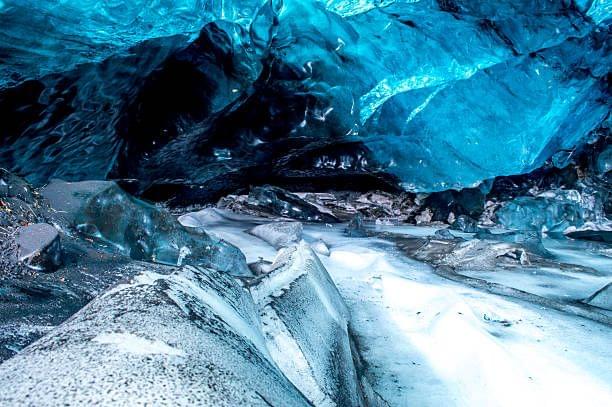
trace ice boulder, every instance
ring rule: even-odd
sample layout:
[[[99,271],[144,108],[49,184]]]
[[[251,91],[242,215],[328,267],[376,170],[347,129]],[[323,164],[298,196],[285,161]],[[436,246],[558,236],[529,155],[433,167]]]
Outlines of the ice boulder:
[[[444,240],[454,240],[455,236],[447,229],[440,229],[435,231],[434,238]]]
[[[275,215],[284,216],[299,220],[314,222],[324,222],[333,223],[338,221],[334,216],[326,212],[322,212],[314,205],[302,199],[296,195],[277,187],[267,185],[265,186],[252,188],[249,194],[249,204],[261,207],[266,210]]]
[[[545,197],[519,197],[508,203],[501,208],[496,212],[497,219],[500,224],[510,229],[561,232],[571,226],[579,226],[583,224],[583,213],[582,209],[578,203],[570,201],[553,199]]]
[[[224,241],[210,236],[202,228],[187,228],[180,224],[168,211],[134,198],[122,190],[116,183],[107,181],[88,181],[72,183],[55,180],[42,189],[42,193],[56,211],[58,220],[78,229],[81,234],[111,245],[123,253],[135,259],[179,266],[185,264],[208,266],[239,275],[250,275],[244,256],[239,249]]]
[[[466,233],[477,233],[480,229],[476,220],[466,215],[459,215],[449,228]]]

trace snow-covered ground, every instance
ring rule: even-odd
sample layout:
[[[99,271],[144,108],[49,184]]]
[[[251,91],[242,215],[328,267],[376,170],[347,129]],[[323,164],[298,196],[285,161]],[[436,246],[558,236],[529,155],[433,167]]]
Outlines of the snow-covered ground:
[[[389,242],[373,238],[348,238],[343,235],[343,226],[304,225],[304,239],[312,243],[322,238],[330,248],[330,257],[319,256],[331,275],[349,307],[353,330],[367,368],[366,372],[375,390],[393,406],[541,406],[612,405],[612,329],[608,326],[550,309],[487,293],[449,281],[433,273],[429,265],[406,258]],[[578,298],[611,280],[612,261],[605,256],[553,242],[546,245],[566,261],[587,265],[598,270],[598,275],[565,275],[551,271],[524,271],[479,274],[480,278],[492,279],[541,295]],[[272,260],[276,252],[265,242],[244,232],[256,223],[245,218],[234,221],[217,220],[208,224],[206,229],[241,247],[249,262],[261,258]],[[420,236],[435,233],[433,228],[399,227],[395,228],[386,226],[386,230]]]

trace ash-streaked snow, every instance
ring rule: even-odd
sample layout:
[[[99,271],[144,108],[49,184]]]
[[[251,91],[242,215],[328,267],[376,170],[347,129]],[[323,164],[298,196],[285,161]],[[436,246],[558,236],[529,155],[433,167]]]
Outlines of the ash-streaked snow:
[[[338,288],[351,313],[351,328],[366,366],[366,374],[376,392],[391,405],[452,406],[558,406],[593,405],[610,405],[612,401],[612,331],[609,326],[530,303],[485,292],[447,280],[435,274],[429,265],[405,257],[391,242],[375,238],[348,238],[343,233],[344,225],[328,226],[305,224],[304,239],[311,244],[324,239],[330,250],[330,257],[319,256]],[[611,279],[612,261],[607,252],[581,250],[580,242],[545,239],[544,244],[558,260],[592,267],[597,274],[566,273],[559,270],[523,270],[479,273],[478,277],[499,282],[544,296],[578,299],[601,288]],[[249,253],[246,259],[259,257],[272,261],[269,245],[262,241],[256,242],[244,232],[250,224],[243,219],[209,225],[209,230]],[[376,226],[381,230],[420,236],[434,235],[436,228]]]

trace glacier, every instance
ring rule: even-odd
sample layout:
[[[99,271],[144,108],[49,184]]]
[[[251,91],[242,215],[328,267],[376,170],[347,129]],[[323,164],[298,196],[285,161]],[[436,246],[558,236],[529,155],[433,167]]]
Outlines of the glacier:
[[[606,0],[113,0],[0,0],[0,404],[13,406],[100,405],[422,406],[539,406],[612,405],[612,303],[612,142],[610,110],[612,2]]]
[[[102,404],[150,402],[178,405],[235,405],[400,406],[405,404],[474,406],[554,403],[571,406],[587,398],[605,406],[612,400],[609,363],[612,316],[607,299],[612,269],[610,243],[563,237],[544,230],[557,207],[582,210],[583,219],[594,219],[588,205],[570,206],[588,198],[584,191],[550,191],[503,201],[495,212],[509,211],[515,223],[488,225],[486,209],[478,220],[460,214],[456,230],[431,217],[474,201],[476,193],[428,195],[422,202],[410,194],[337,192],[291,194],[276,187],[255,187],[279,194],[292,209],[307,208],[335,217],[335,223],[291,219],[293,212],[271,200],[267,193],[226,197],[216,205],[192,213],[191,208],[164,208],[134,198],[112,181],[53,182],[39,189],[3,170],[0,187],[0,273],[0,401],[10,405]],[[62,245],[53,251],[63,260],[58,270],[38,272],[10,257],[12,231],[30,230],[34,221],[46,225],[44,232],[54,230]],[[509,190],[505,178],[490,186],[488,194],[521,194],[518,178]],[[184,266],[174,258],[173,242],[184,242],[195,256],[184,256]],[[587,221],[575,230],[605,231],[604,224]],[[539,212],[533,202],[543,202],[554,208]],[[163,255],[149,257],[143,247]],[[508,397],[508,386],[521,390]],[[27,243],[55,245],[42,239]],[[411,226],[415,212],[421,223]]]

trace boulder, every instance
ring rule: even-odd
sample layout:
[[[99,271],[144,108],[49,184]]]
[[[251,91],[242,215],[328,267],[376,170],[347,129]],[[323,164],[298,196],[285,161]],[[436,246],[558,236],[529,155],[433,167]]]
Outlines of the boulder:
[[[435,231],[434,238],[444,240],[454,240],[455,236],[447,229],[440,229]]]
[[[249,194],[249,204],[262,207],[273,214],[303,221],[332,223],[339,222],[337,218],[329,213],[322,212],[314,205],[302,199],[296,195],[277,187],[267,185],[265,186],[252,188]]]
[[[612,283],[608,283],[608,284],[596,292],[584,301],[586,303],[590,305],[612,311]]]
[[[308,202],[296,194],[291,193],[281,188],[268,185],[251,188],[249,195],[229,195],[219,200],[217,207],[221,209],[226,209],[231,211],[255,216],[274,217],[280,216],[301,221],[335,223],[340,220],[330,212],[321,206]]]
[[[102,181],[90,181],[71,183],[55,180],[41,191],[49,201],[61,220],[84,235],[103,243],[110,243],[112,247],[134,259],[180,266],[185,264],[207,266],[223,271],[231,272],[241,276],[251,275],[242,252],[233,245],[209,235],[201,228],[189,228],[180,224],[169,211],[147,203],[131,196],[124,191],[114,182]]]
[[[50,272],[54,271],[61,265],[62,259],[62,251],[59,233],[53,226],[43,223],[38,223],[20,227],[17,231],[16,242],[19,248],[19,261],[31,269],[39,271]]]
[[[249,230],[249,233],[265,241],[271,245],[277,250],[283,247],[287,247],[297,243],[302,239],[303,227],[300,222],[273,222],[259,225]]]
[[[480,229],[476,220],[466,215],[459,215],[452,224],[450,228],[461,232],[470,233],[477,233]]]

